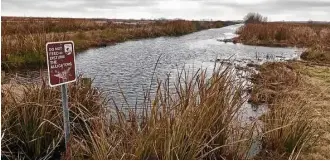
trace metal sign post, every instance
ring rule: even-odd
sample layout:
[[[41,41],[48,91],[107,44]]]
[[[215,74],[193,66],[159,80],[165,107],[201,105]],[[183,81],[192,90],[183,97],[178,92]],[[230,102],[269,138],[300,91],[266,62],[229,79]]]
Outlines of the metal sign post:
[[[70,136],[70,125],[69,114],[68,103],[67,86],[68,85],[65,84],[61,85],[62,102],[63,114],[64,129],[65,145],[66,152],[65,156],[66,159],[70,159],[70,142],[69,144]]]
[[[66,152],[65,155],[65,159],[70,159],[71,154],[70,151],[70,126],[69,113],[68,100],[67,85],[68,83],[76,81],[76,75],[74,43],[71,41],[64,41],[62,42],[51,42],[46,44],[47,61],[48,71],[49,83],[51,87],[61,86],[62,101],[63,115],[64,128],[65,148]]]

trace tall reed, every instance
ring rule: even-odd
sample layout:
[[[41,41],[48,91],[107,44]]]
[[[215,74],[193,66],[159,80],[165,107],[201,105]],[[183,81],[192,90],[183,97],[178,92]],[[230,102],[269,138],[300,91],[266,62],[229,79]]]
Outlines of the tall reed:
[[[298,97],[294,98],[290,96],[283,93],[282,95],[278,95],[275,99],[273,104],[270,105],[271,110],[263,117],[264,126],[263,129],[263,140],[262,140],[264,148],[260,155],[264,155],[263,157],[269,158],[290,159],[301,159],[300,155],[304,153],[317,141],[320,131],[313,124],[315,118],[311,112],[312,105],[306,101],[305,102],[303,97]]]
[[[60,159],[60,153],[63,152],[64,147],[63,142],[63,129],[60,89],[58,88],[51,88],[46,85],[28,84],[24,85],[16,85],[4,87],[2,89],[3,96],[1,104],[2,112],[1,118],[2,142],[1,148],[2,152],[1,156],[5,156],[10,159],[46,159],[55,158]],[[75,84],[69,86],[69,91],[70,95],[69,99],[71,127],[73,135],[79,135],[86,130],[80,124],[90,124],[91,120],[87,120],[97,116],[105,110],[105,105],[100,93],[94,89],[83,86],[80,81]]]
[[[144,112],[140,115],[133,109],[127,113],[116,107],[109,111],[98,92],[91,88],[87,88],[78,83],[70,87],[70,96],[69,100],[71,125],[73,129],[72,138],[72,157],[78,159],[220,159],[224,158],[231,159],[238,159],[245,158],[249,147],[249,141],[250,135],[249,131],[241,130],[239,124],[237,114],[244,100],[242,96],[242,86],[235,84],[229,70],[214,70],[211,79],[206,78],[206,71],[199,71],[191,77],[180,76],[175,85],[174,93],[169,90],[169,82],[159,83],[155,96],[151,99],[152,103],[144,107]],[[13,159],[46,159],[56,157],[63,148],[61,105],[58,88],[50,88],[45,86],[25,85],[23,95],[15,96],[12,90],[4,90],[4,98],[2,104],[2,130],[4,134],[2,148],[3,154]]]
[[[117,104],[108,104],[106,97],[95,88],[83,85],[80,81],[69,86],[70,95],[69,100],[72,133],[71,137],[72,153],[72,159],[252,159],[250,154],[252,145],[255,141],[255,134],[256,128],[255,123],[242,126],[240,113],[246,100],[245,87],[235,80],[231,68],[220,67],[214,69],[209,78],[205,70],[199,70],[195,73],[182,72],[173,83],[170,79],[163,81],[159,80],[155,95],[146,94],[146,104],[141,109],[134,108],[127,111],[120,109]],[[4,94],[2,101],[1,129],[3,133],[1,146],[3,155],[11,159],[42,159],[59,158],[64,149],[63,142],[60,92],[59,88],[51,88],[44,85],[23,85],[23,93],[17,92],[19,85],[10,89],[1,89]],[[292,152],[292,158],[296,158],[303,149],[305,142],[309,141],[311,132],[310,123],[307,109],[300,106],[303,102],[298,100],[286,102],[284,99],[276,99],[270,107],[271,111],[265,115],[263,119],[265,125],[261,134],[263,146],[262,152],[269,150],[281,153],[276,157],[289,156]],[[260,153],[259,157],[268,158],[270,154]]]

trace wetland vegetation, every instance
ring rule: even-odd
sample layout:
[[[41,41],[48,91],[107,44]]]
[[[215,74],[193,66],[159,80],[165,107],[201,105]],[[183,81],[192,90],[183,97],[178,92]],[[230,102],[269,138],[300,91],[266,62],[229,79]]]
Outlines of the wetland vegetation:
[[[78,159],[329,159],[330,131],[330,87],[329,24],[277,22],[264,22],[267,20],[260,15],[262,21],[249,21],[236,32],[240,35],[236,40],[241,44],[261,46],[297,46],[307,49],[301,56],[303,60],[279,62],[268,62],[263,64],[248,79],[253,83],[249,95],[246,95],[246,85],[236,78],[233,70],[224,65],[216,66],[209,77],[203,69],[190,73],[183,70],[174,81],[174,92],[170,90],[169,79],[158,80],[154,96],[146,91],[144,106],[124,112],[117,103],[109,104],[110,100],[103,91],[83,82],[81,78],[76,82],[69,85],[69,98],[71,129],[71,159]],[[125,23],[103,23],[86,20],[59,19],[48,21],[33,20],[34,23],[12,22],[9,18],[3,22],[2,33],[2,68],[41,67],[45,64],[45,42],[72,39],[76,44],[76,49],[80,51],[92,47],[98,47],[127,40],[165,36],[177,36],[204,29],[225,26],[223,22],[160,21],[129,24]],[[60,95],[60,87],[50,88],[43,78],[42,83],[6,84],[2,81],[1,120],[1,158],[16,159],[58,159],[63,158],[64,147],[63,143],[63,125]],[[239,113],[248,99],[256,104],[266,103],[269,110],[260,117],[249,123],[243,124],[239,117]],[[250,155],[257,138],[262,147],[256,155]]]
[[[55,18],[30,18],[8,17],[2,17],[1,26],[1,30],[2,34],[1,38],[2,46],[1,51],[2,69],[7,70],[18,68],[20,69],[27,68],[33,68],[37,69],[46,65],[45,56],[45,44],[48,42],[71,40],[75,42],[75,49],[78,52],[95,47],[103,47],[130,40],[160,37],[163,36],[178,36],[206,29],[223,27],[235,23],[228,21],[197,21],[175,20],[161,20],[139,21],[130,21],[126,20],[118,21],[91,19],[77,19]]]

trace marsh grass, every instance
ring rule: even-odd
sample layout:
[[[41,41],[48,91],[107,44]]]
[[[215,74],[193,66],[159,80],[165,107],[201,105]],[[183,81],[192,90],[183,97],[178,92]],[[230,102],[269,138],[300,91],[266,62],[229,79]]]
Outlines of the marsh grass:
[[[263,116],[262,120],[264,123],[263,132],[263,139],[262,141],[264,148],[260,155],[264,155],[270,158],[295,159],[301,159],[300,155],[310,148],[317,141],[319,132],[318,129],[313,126],[313,122],[316,121],[312,113],[311,115],[311,104],[304,100],[304,98],[298,97],[294,98],[288,95],[283,94],[274,99],[275,103],[270,105],[271,110]]]
[[[279,95],[290,92],[293,89],[297,87],[301,84],[301,80],[300,73],[294,69],[299,67],[295,63],[285,62],[268,62],[264,64],[259,68],[259,73],[252,74],[252,79],[253,87],[251,95],[250,101],[257,104],[263,103],[267,103],[272,104],[275,98]]]
[[[256,79],[252,96],[258,98],[268,103],[269,111],[262,116],[261,119],[263,123],[262,132],[262,140],[263,150],[258,154],[257,159],[271,159],[275,158],[280,159],[303,159],[304,154],[308,154],[311,147],[315,146],[322,133],[315,121],[319,119],[314,112],[315,105],[311,102],[319,96],[307,94],[305,90],[307,89],[305,79],[303,79],[303,74],[299,72],[304,70],[299,62],[278,62],[274,63],[267,63],[262,65],[258,74],[254,76]]]
[[[61,108],[60,92],[59,88],[51,88],[45,85],[29,84],[24,85],[17,85],[3,89],[2,106],[1,125],[2,123],[2,143],[1,147],[3,155],[10,159],[46,159],[55,158],[59,159],[60,153],[63,149],[62,109]],[[80,132],[85,130],[78,125],[91,121],[84,118],[88,117],[95,116],[103,110],[103,103],[100,96],[100,93],[92,88],[88,89],[80,85],[80,81],[76,83],[78,84],[69,86],[70,95],[69,100],[70,112],[70,118],[72,122],[73,135],[79,135]]]
[[[80,143],[84,146],[80,147],[90,159],[160,159],[235,159],[246,158],[249,149],[250,131],[242,130],[237,121],[237,113],[245,99],[241,97],[242,88],[233,84],[230,74],[227,70],[220,72],[220,70],[214,72],[210,79],[206,79],[205,71],[200,71],[189,77],[181,75],[175,84],[175,91],[169,91],[169,84],[168,80],[163,83],[159,81],[156,93],[150,104],[146,106],[141,118],[133,109],[127,114],[120,112],[117,108],[117,123],[112,128],[99,128],[103,130],[98,132],[91,130],[88,135],[89,139]],[[96,140],[94,136],[100,136]],[[93,146],[88,146],[88,144],[93,144]]]
[[[267,22],[269,23],[247,24],[238,29],[237,33],[240,35],[239,37],[242,42],[247,44],[256,45],[262,45],[262,44],[271,46],[272,45],[282,44],[284,46],[313,47],[311,46],[319,45],[328,46],[327,42],[328,42],[327,38],[329,35],[329,29],[330,25],[326,24],[315,24],[283,23]]]
[[[307,61],[319,63],[324,63],[329,64],[330,60],[330,49],[323,49],[311,48],[307,50],[302,53],[301,56],[302,59]]]
[[[249,144],[249,133],[241,130],[237,124],[237,113],[244,101],[241,96],[242,87],[233,83],[229,70],[215,70],[211,78],[207,79],[204,71],[196,72],[192,78],[185,80],[183,76],[176,83],[175,94],[169,94],[168,82],[159,82],[157,90],[152,102],[145,107],[145,112],[139,117],[134,109],[127,113],[122,111],[118,108],[114,108],[115,114],[110,112],[95,89],[83,87],[79,83],[71,86],[69,100],[71,125],[73,130],[72,135],[72,157],[79,159],[221,159],[226,158],[230,159],[246,157]],[[2,121],[3,140],[2,151],[8,158],[19,159],[45,159],[52,158],[60,147],[63,140],[61,111],[60,92],[58,88],[50,88],[46,86],[26,85],[23,94],[19,96],[11,94],[13,90],[4,91],[5,95],[2,104]]]
[[[183,20],[163,21],[152,21],[148,23],[139,23],[131,24],[127,23],[117,24],[109,21],[99,22],[95,20],[74,19],[28,18],[6,18],[2,22],[2,33],[1,42],[2,46],[1,50],[2,68],[7,70],[17,68],[39,68],[46,65],[45,56],[45,45],[47,42],[64,41],[71,40],[75,42],[75,48],[76,52],[82,51],[94,47],[102,47],[129,40],[159,37],[160,36],[178,36],[190,33],[204,29],[206,29],[225,26],[223,21],[211,22],[187,21]]]
[[[152,157],[159,159],[206,159],[234,158],[243,155],[232,151],[226,151],[230,145],[230,135],[235,122],[235,117],[243,102],[241,96],[242,89],[233,86],[229,81],[233,81],[229,77],[228,73],[220,73],[220,71],[215,71],[208,83],[205,77],[205,72],[198,73],[190,80],[183,80],[183,83],[179,82],[176,87],[176,98],[166,95],[167,91],[159,86],[157,92],[158,93],[152,106],[150,119],[147,122],[147,128],[152,127],[148,137],[152,146],[139,145],[140,149],[143,147],[150,147],[151,149],[146,149],[142,151],[138,151],[138,155],[145,159]],[[235,137],[238,142],[241,138]],[[153,145],[156,149],[152,149]]]
[[[123,111],[117,104],[112,104],[112,109],[102,94],[96,89],[79,81],[69,86],[70,95],[69,100],[71,126],[72,130],[71,138],[72,154],[72,159],[250,159],[251,146],[254,142],[256,128],[254,123],[242,127],[240,120],[239,112],[246,99],[242,85],[234,79],[232,71],[224,67],[215,68],[209,78],[205,70],[199,70],[193,74],[182,71],[174,83],[174,88],[170,88],[169,78],[163,81],[159,80],[156,90],[155,95],[146,94],[147,103],[142,108],[142,112],[132,108],[127,112]],[[23,95],[15,94],[13,89],[3,90],[4,96],[2,100],[2,154],[11,159],[42,159],[59,158],[64,149],[63,145],[61,105],[59,88],[52,88],[44,85],[25,85]],[[294,104],[286,104],[279,99],[279,105],[273,108],[281,111],[271,111],[266,117],[262,143],[267,150],[273,150],[285,156],[292,154],[292,158],[296,157],[303,148],[303,144],[308,141],[310,137],[309,120],[305,120],[306,111],[299,112],[299,106],[301,102],[297,100],[298,105]],[[266,153],[263,157],[267,158],[271,155]]]
[[[302,59],[310,61],[325,63],[329,63],[330,61],[329,53],[330,49],[330,24],[304,23],[289,23],[267,22],[269,23],[247,24],[242,27],[238,29],[237,34],[240,35],[237,41],[249,45],[269,46],[280,47],[294,47],[308,48],[301,56]]]

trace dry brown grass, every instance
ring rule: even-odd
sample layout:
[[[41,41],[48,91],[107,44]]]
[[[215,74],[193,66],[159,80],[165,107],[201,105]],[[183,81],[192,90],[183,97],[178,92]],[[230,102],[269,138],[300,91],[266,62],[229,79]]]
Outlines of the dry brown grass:
[[[2,17],[2,33],[5,35],[23,34],[44,33],[56,32],[81,31],[85,31],[92,30],[110,28],[108,27],[114,28],[118,28],[129,27],[129,25],[125,25],[115,24],[110,22],[104,21],[100,21],[88,19],[80,19],[48,18],[32,18],[14,17],[8,18],[10,17]]]
[[[301,84],[301,80],[300,73],[294,69],[298,67],[294,63],[282,62],[270,62],[262,65],[259,69],[259,73],[254,74],[252,77],[253,87],[250,100],[251,102],[259,104],[260,103],[266,103],[271,104],[278,95],[282,95],[283,93],[287,93]]]
[[[268,22],[270,23],[247,24],[239,29],[237,33],[241,35],[236,40],[245,44],[251,45],[270,46],[278,46],[283,47],[292,46],[308,48],[308,50],[301,57],[306,60],[326,63],[330,63],[330,24],[316,24],[310,23],[306,24],[288,23],[280,23]]]
[[[98,19],[76,18],[52,18],[30,17],[10,17],[2,16],[2,34],[5,35],[25,34],[44,33],[60,33],[67,32],[88,31],[93,30],[116,29],[129,29],[142,27],[155,26],[162,26],[167,24],[173,22],[173,20],[131,20],[109,19]],[[194,23],[198,23],[198,29],[205,29],[209,28],[220,27],[229,22],[218,21],[214,22],[204,21],[189,21]]]
[[[240,36],[239,41],[251,45],[276,46],[295,46],[308,48],[300,57],[308,62],[267,63],[262,66],[259,74],[255,75],[253,80],[255,84],[252,93],[252,101],[259,102],[266,102],[270,103],[270,112],[263,116],[263,120],[265,124],[264,129],[266,133],[263,143],[265,148],[259,156],[259,159],[287,158],[294,159],[329,159],[330,141],[330,123],[329,119],[330,103],[330,92],[329,88],[330,84],[330,71],[328,63],[330,62],[330,45],[329,41],[330,33],[330,25],[314,24],[271,23],[264,23],[260,24],[249,24],[239,30]],[[278,127],[282,127],[277,130],[271,130]],[[287,154],[291,151],[291,156]]]
[[[309,48],[309,49],[305,51],[301,54],[301,58],[304,60],[314,62],[320,63],[324,63],[329,64],[330,62],[330,49],[320,48]]]
[[[220,68],[214,71],[211,78],[207,80],[205,71],[200,71],[191,74],[183,72],[175,82],[174,91],[170,91],[168,79],[163,82],[159,81],[155,97],[146,99],[147,103],[142,112],[132,109],[126,112],[116,107],[110,109],[103,103],[101,95],[93,88],[87,88],[78,83],[70,86],[70,96],[69,100],[72,135],[71,141],[72,145],[72,159],[79,159],[250,159],[249,153],[256,136],[256,127],[255,123],[242,127],[238,114],[246,100],[243,86],[232,77],[231,70],[224,70]],[[15,90],[2,90],[5,94],[2,100],[2,119],[2,154],[13,159],[39,159],[58,158],[63,150],[62,121],[60,98],[60,89],[44,86],[24,85],[24,93],[18,99],[15,95]],[[263,147],[262,152],[256,157],[285,159],[305,156],[307,145],[312,145],[314,128],[310,128],[314,118],[309,112],[310,108],[299,98],[293,99],[291,93],[283,93],[283,95],[276,95],[270,106],[271,111],[262,118],[264,126],[259,134]],[[281,67],[286,67],[282,63]]]
[[[1,129],[2,133],[1,140],[1,153],[2,157],[6,157],[12,159],[44,159],[55,158],[59,159],[61,150],[63,150],[63,133],[62,124],[63,126],[60,93],[59,88],[51,88],[45,85],[27,84],[26,85],[14,86],[6,86],[1,89],[2,94],[1,111]],[[104,103],[101,97],[101,93],[95,89],[86,87],[81,85],[79,81],[77,83],[69,86],[70,92],[70,118],[72,122],[72,135],[80,135],[85,130],[83,124],[90,125],[92,120],[90,119],[101,114],[106,110],[104,107]],[[20,94],[16,93],[18,89]]]
[[[246,44],[257,45],[261,45],[274,46],[278,45],[283,46],[292,46],[305,47],[309,47],[317,45],[328,47],[330,45],[326,42],[329,42],[328,38],[330,34],[330,25],[322,24],[306,24],[284,23],[273,23],[271,22],[269,23],[247,24],[239,29],[237,32],[239,35],[240,33],[239,40]]]
[[[178,20],[168,21],[153,21],[146,23],[126,24],[128,23],[117,24],[110,22],[102,23],[95,20],[77,19],[55,19],[49,18],[45,19],[37,18],[27,18],[23,19],[16,18],[2,21],[2,33],[1,42],[2,46],[1,51],[2,69],[15,68],[39,68],[45,66],[45,44],[49,42],[71,40],[75,42],[75,48],[77,52],[93,47],[102,47],[129,40],[158,37],[163,36],[178,36],[194,32],[199,30],[218,27],[222,27],[224,25],[222,21],[214,22],[205,22]]]
[[[78,84],[70,86],[70,96],[69,100],[72,135],[72,158],[77,159],[241,159],[246,158],[250,147],[253,127],[240,128],[237,114],[245,100],[242,96],[243,88],[235,83],[229,70],[221,71],[215,70],[211,78],[207,79],[204,71],[200,71],[188,78],[182,74],[176,83],[175,95],[168,90],[168,82],[159,83],[157,94],[145,108],[143,113],[139,115],[134,109],[127,113],[117,108],[113,108],[113,112],[107,111],[105,106],[102,102],[99,94],[92,88],[86,88]],[[2,127],[2,154],[12,159],[45,159],[58,157],[62,142],[62,121],[60,98],[60,89],[43,86],[26,85],[24,93],[19,100],[14,96],[12,90],[1,90],[5,93],[2,102]]]
[[[330,152],[330,67],[328,66],[310,65],[310,63],[301,64],[301,68],[299,69],[302,74],[305,83],[304,88],[299,89],[299,93],[307,95],[304,99],[308,101],[312,104],[311,108],[309,112],[315,116],[317,121],[312,125],[319,129],[320,133],[320,138],[318,142],[310,150],[310,151],[302,156],[305,159],[330,159],[329,150]]]
[[[270,111],[263,116],[262,120],[264,124],[263,131],[263,140],[262,140],[264,149],[262,151],[259,155],[266,158],[291,159],[296,159],[301,158],[302,155],[308,153],[311,147],[315,146],[315,141],[317,141],[320,134],[318,127],[312,125],[315,123],[315,116],[310,112],[313,105],[306,100],[305,101],[305,96],[289,93],[281,93],[274,98],[273,103],[269,105]]]
[[[259,89],[254,91],[253,95],[260,96],[270,102],[270,111],[261,118],[265,125],[263,130],[265,131],[264,135],[263,144],[265,148],[258,158],[265,159],[280,158],[285,159],[289,158],[294,159],[329,159],[330,135],[329,123],[330,99],[330,78],[330,68],[326,66],[311,65],[312,63],[291,62],[287,63],[274,63],[262,65],[258,78],[256,86]],[[277,128],[279,130],[273,130]]]

